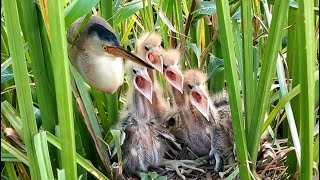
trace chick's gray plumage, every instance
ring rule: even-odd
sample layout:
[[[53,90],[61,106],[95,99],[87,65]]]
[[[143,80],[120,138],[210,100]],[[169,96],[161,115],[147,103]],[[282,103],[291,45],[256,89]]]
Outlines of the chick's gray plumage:
[[[193,70],[188,70],[184,75],[185,80],[184,87],[184,93],[180,94],[174,88],[170,88],[175,98],[175,103],[178,108],[178,114],[175,116],[178,128],[175,129],[183,129],[175,132],[187,147],[197,156],[209,155],[211,164],[215,164],[215,171],[220,171],[224,161],[228,160],[233,161],[233,155],[234,139],[233,135],[230,110],[227,93],[218,93],[210,99],[208,97],[209,105],[209,114],[208,119],[195,107],[191,104],[189,95],[190,91],[190,86],[201,86],[206,80],[206,76],[199,71]],[[182,158],[195,158],[195,156],[191,153],[186,155]]]
[[[122,146],[123,158],[123,162],[124,172],[128,174],[136,174],[140,171],[146,171],[150,167],[157,167],[162,164],[165,152],[167,148],[167,139],[174,141],[174,137],[169,133],[161,126],[160,121],[155,115],[152,111],[149,101],[140,93],[133,87],[129,89],[127,97],[127,101],[126,105],[124,109],[120,115],[120,128],[126,133],[126,137]]]

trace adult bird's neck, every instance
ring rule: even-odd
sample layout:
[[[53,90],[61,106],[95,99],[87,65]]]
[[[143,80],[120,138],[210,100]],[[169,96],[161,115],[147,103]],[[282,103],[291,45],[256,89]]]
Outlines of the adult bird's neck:
[[[123,63],[123,59],[119,57],[115,58],[111,56],[102,56],[88,55],[85,59],[81,58],[83,59],[77,61],[77,66],[80,73],[84,78],[89,85],[94,87],[98,90],[108,93],[113,93],[123,84],[124,74]]]

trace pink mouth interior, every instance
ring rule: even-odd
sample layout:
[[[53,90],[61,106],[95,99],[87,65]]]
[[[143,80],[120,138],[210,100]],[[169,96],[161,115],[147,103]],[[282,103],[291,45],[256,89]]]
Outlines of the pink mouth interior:
[[[176,81],[177,79],[177,75],[173,72],[171,71],[167,71],[166,74],[169,79],[173,81]]]
[[[146,85],[145,79],[139,76],[138,75],[135,79],[135,81],[138,87],[143,89]]]
[[[198,92],[192,92],[192,95],[195,100],[199,103],[201,103],[202,97]]]
[[[183,87],[182,87],[183,85],[183,81],[182,77],[178,75],[175,71],[169,70],[165,70],[165,76],[169,83],[183,94],[183,89],[182,91]]]
[[[162,65],[163,67],[162,63],[162,59],[160,55],[156,53],[152,52],[153,53],[149,53],[148,52],[147,57],[151,64],[153,64],[154,67],[158,70],[162,72]]]
[[[134,78],[135,85],[138,91],[144,96],[151,102],[152,100],[152,84],[147,80],[143,77],[138,75]]]

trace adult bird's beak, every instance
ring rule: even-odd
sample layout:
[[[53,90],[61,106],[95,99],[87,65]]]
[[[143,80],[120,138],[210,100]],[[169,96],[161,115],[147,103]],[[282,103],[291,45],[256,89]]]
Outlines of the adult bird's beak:
[[[209,104],[208,97],[204,91],[201,86],[196,86],[192,88],[189,95],[190,95],[191,104],[195,106],[207,120],[208,122],[209,120]]]
[[[177,65],[170,65],[165,68],[164,73],[165,77],[170,84],[183,94],[183,85],[184,79],[183,75],[179,69]]]
[[[159,48],[154,48],[150,51],[152,52],[147,52],[145,58],[148,63],[152,64],[154,68],[160,72],[162,75],[163,73],[163,59],[160,52]]]
[[[120,57],[134,62],[140,65],[147,67],[147,68],[154,69],[151,65],[147,63],[135,55],[130,52],[126,50],[122,47],[120,46],[104,45],[104,48],[105,52],[110,54],[116,57]]]
[[[135,88],[144,96],[149,100],[152,105],[152,97],[153,87],[152,82],[150,78],[146,69],[142,69],[144,70],[137,70],[135,74],[134,73],[133,81]]]

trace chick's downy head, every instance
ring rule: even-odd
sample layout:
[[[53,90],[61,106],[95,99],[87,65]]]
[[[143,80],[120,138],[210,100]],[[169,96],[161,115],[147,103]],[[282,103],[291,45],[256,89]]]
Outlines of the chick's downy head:
[[[161,44],[162,39],[160,35],[154,32],[152,33],[147,32],[145,33],[144,33],[137,39],[136,44],[136,54],[141,58],[145,59],[146,62],[153,65],[153,67],[161,73],[163,73],[163,60],[160,52]]]
[[[189,96],[190,102],[209,122],[209,100],[206,86],[206,82],[207,78],[206,74],[198,70],[189,70],[184,73],[184,93]]]

